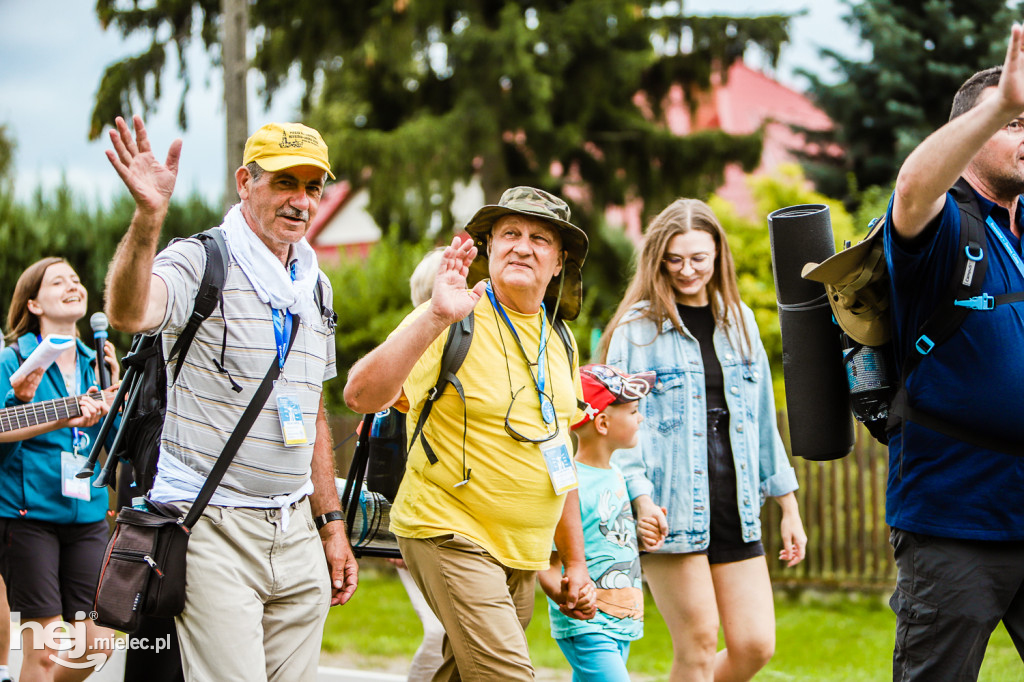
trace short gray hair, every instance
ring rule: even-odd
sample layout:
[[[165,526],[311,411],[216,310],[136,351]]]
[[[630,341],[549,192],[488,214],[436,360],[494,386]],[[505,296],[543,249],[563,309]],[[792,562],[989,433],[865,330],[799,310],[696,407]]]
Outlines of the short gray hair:
[[[245,166],[248,171],[254,182],[259,180],[260,176],[265,172],[263,168],[259,166],[255,160]]]

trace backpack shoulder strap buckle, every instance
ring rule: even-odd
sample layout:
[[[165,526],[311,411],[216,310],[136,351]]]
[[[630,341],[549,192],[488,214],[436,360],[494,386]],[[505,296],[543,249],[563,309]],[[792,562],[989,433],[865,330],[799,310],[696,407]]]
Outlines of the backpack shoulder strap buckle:
[[[986,293],[974,297],[953,301],[954,305],[957,306],[974,310],[990,310],[994,309],[996,302],[994,297]]]

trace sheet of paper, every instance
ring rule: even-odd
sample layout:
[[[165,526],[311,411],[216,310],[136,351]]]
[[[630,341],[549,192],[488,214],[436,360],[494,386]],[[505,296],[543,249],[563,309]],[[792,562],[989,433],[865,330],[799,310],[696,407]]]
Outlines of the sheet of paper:
[[[46,337],[11,376],[11,381],[15,381],[23,376],[40,368],[48,368],[57,358],[63,352],[75,345],[75,337],[51,334]]]

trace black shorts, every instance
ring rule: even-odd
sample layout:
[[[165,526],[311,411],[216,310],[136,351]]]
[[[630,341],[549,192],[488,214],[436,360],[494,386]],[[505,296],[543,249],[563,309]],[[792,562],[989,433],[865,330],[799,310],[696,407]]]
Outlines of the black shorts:
[[[729,431],[729,415],[725,409],[713,408],[708,411],[707,428],[708,458],[708,471],[710,490],[710,539],[708,549],[700,553],[707,554],[710,565],[735,562],[765,555],[761,541],[743,542],[742,529],[737,500],[736,471],[728,435]]]
[[[22,618],[38,619],[59,616],[69,622],[85,618],[92,609],[99,572],[109,533],[107,521],[84,524],[63,524],[23,519],[0,519],[0,572],[6,584],[7,595],[11,611],[20,613]]]

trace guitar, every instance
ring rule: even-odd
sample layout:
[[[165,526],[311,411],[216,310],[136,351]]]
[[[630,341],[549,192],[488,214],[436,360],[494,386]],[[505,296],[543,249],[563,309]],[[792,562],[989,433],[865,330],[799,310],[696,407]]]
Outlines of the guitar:
[[[81,416],[81,408],[79,402],[81,396],[72,396],[35,403],[31,403],[0,409],[0,434],[18,429]]]

